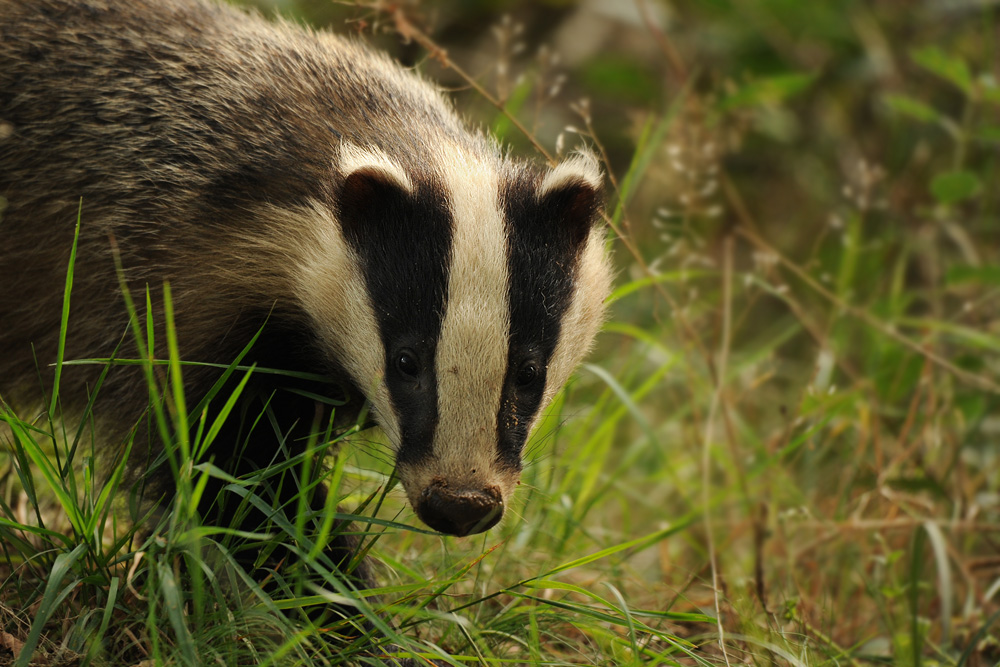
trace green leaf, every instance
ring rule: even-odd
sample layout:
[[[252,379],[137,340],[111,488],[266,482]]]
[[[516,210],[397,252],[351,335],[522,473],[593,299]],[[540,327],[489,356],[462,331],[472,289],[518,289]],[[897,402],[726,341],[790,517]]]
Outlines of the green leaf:
[[[89,665],[103,648],[104,641],[112,614],[118,601],[118,594],[120,582],[120,577],[112,577],[108,590],[107,599],[101,620],[100,626],[97,632],[93,634],[89,641],[89,647],[83,662],[84,665]]]
[[[982,79],[980,81],[980,94],[982,99],[995,105],[1000,105],[1000,88],[994,82]]]
[[[588,88],[607,98],[647,104],[654,102],[661,87],[653,70],[637,60],[614,55],[608,52],[604,52],[588,63],[581,71],[581,77]]]
[[[950,268],[947,272],[946,277],[946,284],[951,285],[974,283],[986,285],[1000,286],[1000,266],[979,266],[959,265]]]
[[[549,577],[557,573],[577,568],[626,550],[633,549],[640,551],[667,538],[671,535],[685,529],[696,519],[689,515],[678,520],[675,524],[654,532],[627,542],[615,545],[561,564],[536,577],[530,578],[520,583],[524,584]]]
[[[535,77],[526,76],[513,88],[504,105],[504,110],[498,113],[492,125],[492,134],[501,139],[509,138],[511,130],[514,126],[510,117],[517,117],[522,110],[535,85],[536,81]]]
[[[933,46],[911,51],[910,55],[914,62],[933,74],[951,83],[960,89],[967,95],[972,95],[974,86],[973,78],[965,61],[955,56],[949,55],[937,46]]]
[[[161,594],[168,618],[175,634],[174,639],[179,650],[182,662],[187,665],[195,665],[199,663],[195,642],[188,626],[183,593],[171,568],[165,563],[161,562],[157,566]]]
[[[884,97],[884,101],[893,112],[920,122],[937,122],[941,117],[937,110],[922,102],[906,95],[891,94]]]
[[[814,75],[808,74],[784,74],[775,76],[754,80],[739,87],[737,91],[723,99],[720,105],[722,110],[781,103],[794,96],[806,90],[814,81]]]
[[[59,396],[59,388],[65,354],[66,338],[70,305],[70,297],[72,290],[76,255],[79,241],[79,236],[82,214],[83,201],[81,197],[79,202],[73,242],[70,252],[70,257],[65,280],[57,356],[49,412],[50,418],[54,418]]]
[[[967,171],[952,171],[936,175],[931,184],[931,192],[937,201],[944,204],[951,204],[968,199],[978,194],[981,189],[981,183],[974,173]]]
[[[976,327],[966,326],[945,321],[937,320],[930,318],[899,318],[897,323],[901,325],[943,333],[967,346],[995,351],[1000,351],[1000,336]]]
[[[59,605],[79,585],[79,579],[71,577],[68,584],[64,585],[64,580],[78,560],[87,552],[87,544],[80,544],[71,551],[59,554],[55,559],[48,578],[45,584],[45,588],[40,604],[34,613],[34,617],[29,634],[22,647],[20,655],[14,663],[15,667],[27,667],[41,639],[43,629]]]
[[[686,281],[711,275],[709,271],[695,270],[685,268],[677,271],[667,272],[651,275],[625,283],[613,291],[606,301],[609,305],[637,291],[658,283],[682,283]]]
[[[993,144],[1000,144],[1000,127],[992,126],[979,129],[973,136],[976,141]]]

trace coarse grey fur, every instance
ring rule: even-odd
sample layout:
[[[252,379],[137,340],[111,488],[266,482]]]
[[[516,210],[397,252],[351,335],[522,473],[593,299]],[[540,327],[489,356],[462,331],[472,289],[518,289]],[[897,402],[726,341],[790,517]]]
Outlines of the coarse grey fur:
[[[351,40],[317,33],[315,42],[299,39],[301,32],[275,30],[257,18],[206,2],[166,0],[92,1],[34,0],[0,3],[0,119],[11,134],[0,143],[0,190],[9,202],[3,214],[0,291],[0,389],[9,400],[38,387],[36,359],[44,371],[55,357],[64,277],[81,197],[82,219],[66,358],[107,357],[121,341],[128,321],[117,286],[109,238],[115,238],[130,284],[158,291],[163,281],[170,281],[185,359],[233,356],[247,340],[231,327],[240,326],[241,314],[289,306],[275,296],[289,293],[285,275],[275,269],[285,258],[238,251],[242,239],[296,231],[274,229],[260,205],[290,206],[329,192],[316,191],[339,178],[334,171],[341,139],[377,146],[415,172],[425,169],[420,157],[442,140],[476,144],[475,151],[493,152],[483,137],[466,132],[441,96],[383,55]],[[137,416],[147,402],[141,376],[118,373],[101,394],[124,415]],[[99,369],[75,367],[64,375],[63,392],[80,396]],[[313,78],[294,75],[305,68]]]

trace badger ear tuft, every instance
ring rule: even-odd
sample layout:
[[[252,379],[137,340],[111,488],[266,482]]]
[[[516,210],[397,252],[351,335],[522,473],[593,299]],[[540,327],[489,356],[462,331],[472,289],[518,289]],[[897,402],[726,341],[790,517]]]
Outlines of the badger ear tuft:
[[[339,190],[338,203],[341,212],[342,224],[350,225],[369,220],[372,216],[381,214],[408,197],[413,191],[413,184],[403,169],[379,149],[373,147],[361,148],[345,142],[341,146],[339,165],[343,180]]]
[[[361,173],[367,178],[373,178],[383,181],[387,184],[393,184],[400,189],[408,193],[413,192],[413,185],[408,175],[399,165],[379,148],[372,146],[363,148],[348,142],[343,142],[340,147],[339,162],[340,173],[347,179],[354,174]]]
[[[562,227],[570,236],[574,243],[582,243],[587,237],[593,225],[597,223],[603,200],[602,176],[596,158],[589,153],[578,153],[552,169],[543,179],[538,190],[539,205],[546,211],[546,217]]]
[[[539,188],[539,197],[543,198],[549,192],[574,183],[588,186],[594,191],[599,193],[602,189],[603,177],[596,157],[588,151],[579,151],[566,160],[555,167],[544,177]]]

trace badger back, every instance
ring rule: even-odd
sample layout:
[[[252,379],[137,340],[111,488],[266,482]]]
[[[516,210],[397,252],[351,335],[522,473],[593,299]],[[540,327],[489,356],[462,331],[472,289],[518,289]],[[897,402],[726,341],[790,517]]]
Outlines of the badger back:
[[[78,203],[84,198],[75,301],[88,317],[70,317],[69,355],[108,356],[127,325],[107,238],[115,238],[127,279],[156,291],[165,280],[172,284],[181,353],[189,360],[227,363],[265,320],[272,334],[267,350],[307,368],[333,370],[368,399],[394,450],[402,483],[420,518],[437,530],[462,536],[498,522],[519,476],[521,451],[539,414],[586,352],[600,323],[609,280],[599,216],[602,183],[595,160],[582,154],[550,169],[508,160],[485,136],[466,130],[446,101],[421,78],[355,42],[250,15],[206,0],[26,0],[6,3],[0,22],[0,118],[14,130],[0,145],[0,186],[10,204],[3,223],[11,242],[0,251],[0,320],[18,323],[0,330],[0,394],[27,384],[36,353],[43,364],[54,355],[63,274]],[[104,395],[141,413],[142,384],[121,373],[105,384]],[[196,398],[210,388],[212,376],[188,372],[187,387]],[[81,371],[76,384],[82,397],[88,378]]]

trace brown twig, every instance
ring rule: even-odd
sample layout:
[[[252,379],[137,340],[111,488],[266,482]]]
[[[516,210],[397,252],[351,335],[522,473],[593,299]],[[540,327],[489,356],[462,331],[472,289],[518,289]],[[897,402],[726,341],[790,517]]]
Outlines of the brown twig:
[[[637,6],[647,29],[653,37],[680,83],[684,85],[689,79],[689,73],[681,57],[673,45],[653,19],[645,0],[636,0]]]
[[[415,26],[406,16],[402,8],[395,6],[392,15],[398,33],[407,39],[411,39],[427,50],[431,58],[437,61],[444,67],[453,71],[480,95],[498,109],[524,135],[551,166],[556,166],[556,160],[537,140],[529,130],[521,123],[519,119],[508,111],[504,103],[490,93],[469,74],[462,68],[449,58],[447,51],[441,47],[425,33]]]

